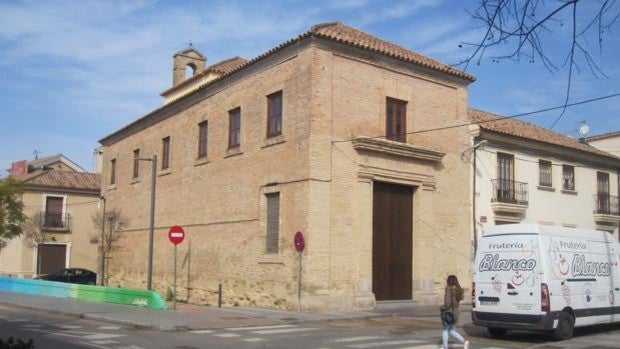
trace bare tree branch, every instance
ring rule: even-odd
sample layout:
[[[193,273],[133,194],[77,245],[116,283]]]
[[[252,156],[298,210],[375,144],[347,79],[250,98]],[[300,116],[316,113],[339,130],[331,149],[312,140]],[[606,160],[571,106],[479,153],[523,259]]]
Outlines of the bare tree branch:
[[[525,59],[530,63],[540,62],[552,75],[560,71],[560,66],[568,70],[564,104],[567,105],[570,99],[575,74],[581,71],[579,61],[585,62],[582,66],[587,66],[590,73],[596,77],[607,77],[596,63],[586,44],[589,38],[595,38],[600,52],[602,52],[604,35],[609,33],[612,26],[620,16],[618,0],[559,0],[551,1],[529,0],[480,0],[478,8],[473,12],[468,12],[474,20],[480,24],[480,28],[485,28],[480,42],[462,42],[458,47],[473,47],[473,52],[457,64],[466,70],[473,61],[479,65],[488,53],[492,53],[488,58],[495,63],[506,60],[513,61],[521,61]],[[549,40],[555,40],[564,33],[560,29],[564,24],[568,10],[572,10],[569,16],[571,28],[564,62],[555,62],[555,55],[548,55],[545,50]],[[551,126],[553,128],[564,114],[565,108]]]

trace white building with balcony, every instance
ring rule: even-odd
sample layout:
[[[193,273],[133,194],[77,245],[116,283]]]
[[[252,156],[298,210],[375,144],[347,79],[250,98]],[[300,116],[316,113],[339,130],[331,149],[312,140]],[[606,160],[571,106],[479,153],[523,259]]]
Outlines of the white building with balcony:
[[[609,231],[619,239],[620,212],[618,203],[619,189],[620,158],[582,142],[533,124],[474,109],[469,109],[468,115],[470,120],[474,146],[470,151],[463,154],[464,160],[470,159],[475,174],[472,185],[474,208],[473,212],[476,237],[480,237],[482,231],[496,225],[512,223],[533,223]]]

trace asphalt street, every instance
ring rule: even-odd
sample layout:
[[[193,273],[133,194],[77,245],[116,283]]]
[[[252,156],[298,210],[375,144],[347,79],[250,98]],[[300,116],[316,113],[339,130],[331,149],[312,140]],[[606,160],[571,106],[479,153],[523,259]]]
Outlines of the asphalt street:
[[[324,321],[258,326],[249,326],[174,332],[139,330],[135,328],[25,309],[2,304],[0,308],[0,338],[5,340],[10,336],[24,340],[34,339],[36,348],[77,348],[132,349],[170,348],[181,349],[206,348],[302,348],[325,349],[402,349],[407,348],[434,349],[440,346],[440,333],[436,323],[404,317],[384,317],[348,320]],[[620,326],[601,326],[576,330],[575,338],[565,342],[549,342],[545,335],[521,332],[511,332],[503,339],[499,340],[490,337],[483,328],[467,325],[461,329],[471,342],[470,348],[481,349],[543,348],[547,349],[576,348],[607,349],[620,347]],[[451,348],[463,348],[459,343],[452,343]]]

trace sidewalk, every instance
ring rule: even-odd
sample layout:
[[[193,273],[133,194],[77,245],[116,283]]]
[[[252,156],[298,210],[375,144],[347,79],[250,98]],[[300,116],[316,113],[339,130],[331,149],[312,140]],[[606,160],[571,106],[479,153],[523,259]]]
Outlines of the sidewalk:
[[[258,308],[234,307],[226,307],[220,308],[177,303],[177,309],[157,310],[125,305],[93,302],[71,299],[40,296],[0,291],[0,304],[6,304],[34,310],[124,325],[142,329],[147,329],[165,331],[182,331],[234,327],[273,325],[301,322],[357,319],[373,317],[405,317],[428,322],[439,322],[437,306],[421,306],[411,302],[393,302],[379,305],[376,309],[369,311],[332,312],[326,313],[281,311]],[[468,307],[462,307],[461,320],[469,319],[469,311]]]

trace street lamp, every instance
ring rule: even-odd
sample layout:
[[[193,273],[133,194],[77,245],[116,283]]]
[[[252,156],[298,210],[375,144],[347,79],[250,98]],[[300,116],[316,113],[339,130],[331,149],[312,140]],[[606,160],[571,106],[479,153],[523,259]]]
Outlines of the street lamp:
[[[158,155],[153,155],[149,158],[136,158],[137,160],[148,161],[152,162],[152,166],[151,197],[150,214],[149,235],[148,267],[147,278],[147,289],[152,291],[152,283],[153,261],[153,250],[154,228],[155,201],[156,185],[157,156]]]

